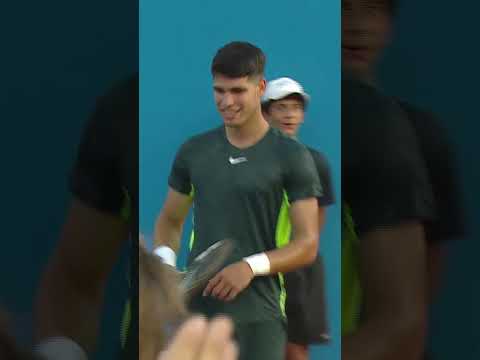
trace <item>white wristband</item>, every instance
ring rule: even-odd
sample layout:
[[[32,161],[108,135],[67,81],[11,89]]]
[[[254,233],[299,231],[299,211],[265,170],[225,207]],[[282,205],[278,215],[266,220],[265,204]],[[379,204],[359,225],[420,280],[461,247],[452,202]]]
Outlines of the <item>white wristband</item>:
[[[255,276],[260,275],[268,275],[270,272],[270,261],[266,253],[260,253],[259,254],[255,254],[248,257],[245,257],[243,260],[247,262],[252,270],[252,271]]]
[[[53,337],[41,342],[35,346],[34,352],[39,355],[46,360],[88,360],[87,354],[83,348],[78,344],[72,340],[68,338],[64,337]]]
[[[174,267],[176,266],[176,255],[173,249],[167,246],[160,246],[156,248],[155,248],[153,252],[153,253],[161,258],[164,263]]]

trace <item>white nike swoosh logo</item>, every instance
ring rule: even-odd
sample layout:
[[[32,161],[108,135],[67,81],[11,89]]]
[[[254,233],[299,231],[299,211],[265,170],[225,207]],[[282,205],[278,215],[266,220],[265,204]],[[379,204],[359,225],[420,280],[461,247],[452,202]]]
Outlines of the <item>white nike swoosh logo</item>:
[[[248,161],[246,157],[242,157],[234,158],[231,156],[229,158],[229,162],[234,165],[237,164],[244,162]]]

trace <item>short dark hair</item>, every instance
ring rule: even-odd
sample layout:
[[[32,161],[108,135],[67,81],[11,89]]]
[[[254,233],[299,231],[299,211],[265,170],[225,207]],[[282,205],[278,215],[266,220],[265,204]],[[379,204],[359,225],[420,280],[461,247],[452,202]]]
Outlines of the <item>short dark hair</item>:
[[[306,104],[305,100],[301,94],[295,93],[293,93],[283,98],[276,100],[270,100],[262,103],[262,111],[267,114],[268,114],[273,103],[277,102],[278,101],[291,99],[301,101],[302,104],[304,109],[306,108]]]
[[[247,42],[236,41],[227,44],[218,50],[212,62],[211,68],[211,72],[213,76],[220,74],[230,78],[252,77],[263,76],[266,62],[266,57],[261,49]]]

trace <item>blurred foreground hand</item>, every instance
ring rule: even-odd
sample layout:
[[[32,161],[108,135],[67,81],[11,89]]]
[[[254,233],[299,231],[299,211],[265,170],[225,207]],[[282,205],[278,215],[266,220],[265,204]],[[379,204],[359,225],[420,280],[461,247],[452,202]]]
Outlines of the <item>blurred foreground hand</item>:
[[[232,321],[224,317],[219,317],[209,321],[201,317],[195,316],[186,321],[180,328],[164,352],[158,358],[158,360],[236,360],[238,357],[238,349],[232,338],[233,334],[233,325]]]

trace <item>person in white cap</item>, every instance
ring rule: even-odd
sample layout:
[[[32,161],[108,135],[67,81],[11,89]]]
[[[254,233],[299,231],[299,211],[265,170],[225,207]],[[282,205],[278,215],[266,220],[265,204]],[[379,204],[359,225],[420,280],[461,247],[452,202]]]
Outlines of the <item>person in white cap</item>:
[[[267,85],[265,93],[262,99],[262,106],[264,117],[269,121],[271,125],[278,128],[290,136],[296,137],[299,129],[304,120],[304,112],[310,100],[310,96],[305,92],[301,84],[291,78],[283,77],[270,81]]]
[[[286,311],[288,322],[288,342],[286,350],[286,360],[301,360],[308,359],[308,346],[312,344],[322,344],[329,340],[326,320],[324,294],[324,271],[322,257],[318,255],[315,262],[309,267],[285,274],[287,296]],[[262,101],[262,110],[264,118],[274,127],[278,128],[291,137],[296,138],[299,130],[304,121],[305,111],[310,101],[310,97],[305,91],[302,85],[289,77],[283,77],[268,82]],[[318,174],[324,190],[322,195],[318,199],[320,222],[322,226],[325,221],[325,207],[334,203],[334,199],[328,163],[323,155],[312,148],[308,148],[314,160]],[[283,236],[290,236],[286,232]]]

